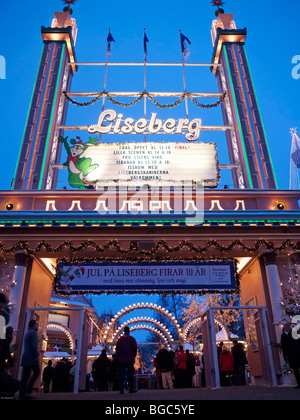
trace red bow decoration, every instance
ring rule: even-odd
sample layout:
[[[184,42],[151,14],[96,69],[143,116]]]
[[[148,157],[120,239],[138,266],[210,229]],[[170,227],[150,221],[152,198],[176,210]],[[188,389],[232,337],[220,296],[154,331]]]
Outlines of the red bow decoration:
[[[77,161],[79,157],[77,156],[72,157],[74,156],[68,156],[67,158],[67,162],[71,162],[71,161],[75,163],[77,162],[75,161]]]

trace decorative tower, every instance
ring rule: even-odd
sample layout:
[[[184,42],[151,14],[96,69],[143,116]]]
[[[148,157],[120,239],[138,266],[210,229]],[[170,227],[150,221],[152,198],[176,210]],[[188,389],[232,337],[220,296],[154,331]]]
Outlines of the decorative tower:
[[[35,190],[56,189],[58,172],[52,165],[59,163],[61,147],[57,140],[62,133],[57,127],[65,123],[67,107],[62,91],[69,91],[73,74],[77,69],[75,65],[75,46],[77,31],[76,19],[71,18],[72,11],[71,7],[65,7],[63,12],[56,12],[50,28],[41,27],[41,31],[44,43],[37,75],[34,87],[15,174],[12,184],[12,190]]]
[[[237,30],[232,14],[225,14],[224,10],[220,8],[224,3],[220,1],[213,1],[212,5],[217,7],[216,13],[217,19],[213,21],[211,33],[214,47],[212,62],[212,72],[216,74],[219,91],[228,93],[226,99],[222,105],[223,116],[225,124],[231,126],[232,130],[227,131],[226,136],[232,170],[233,183],[235,188],[263,189],[277,189],[277,184],[270,155],[266,136],[247,56],[245,46],[247,32],[246,28]]]

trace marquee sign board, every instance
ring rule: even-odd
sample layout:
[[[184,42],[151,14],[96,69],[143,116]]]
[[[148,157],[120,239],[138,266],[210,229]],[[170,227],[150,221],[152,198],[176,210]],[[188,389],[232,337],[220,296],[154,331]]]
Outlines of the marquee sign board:
[[[121,184],[142,185],[147,184],[151,186],[176,185],[186,181],[198,182],[205,187],[217,187],[219,180],[219,170],[216,146],[214,143],[173,143],[169,142],[161,143],[137,143],[130,142],[126,143],[101,143],[90,145],[80,157],[89,161],[91,170],[84,177],[83,182],[88,184],[92,183],[97,186],[109,186],[111,181]]]
[[[167,291],[216,290],[236,290],[236,285],[234,261],[176,262],[163,262],[165,263],[149,262],[140,262],[136,263],[126,262],[99,262],[95,263],[79,262],[74,263],[68,262],[59,262],[57,268],[57,291],[66,292],[113,291],[119,292],[130,291],[163,290]]]

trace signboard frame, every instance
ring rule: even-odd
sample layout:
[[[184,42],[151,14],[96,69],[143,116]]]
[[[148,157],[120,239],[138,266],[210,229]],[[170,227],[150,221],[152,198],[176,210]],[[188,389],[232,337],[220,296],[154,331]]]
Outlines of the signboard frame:
[[[67,161],[61,166],[68,169],[69,173],[68,179],[70,186],[80,189],[92,185],[98,189],[104,186],[116,185],[121,186],[136,186],[147,185],[155,187],[162,186],[169,187],[182,186],[185,182],[197,183],[209,188],[216,188],[220,181],[220,168],[216,143],[210,142],[185,143],[181,142],[123,142],[119,143],[111,142],[96,142],[96,138],[91,138],[86,142],[71,140],[71,145],[68,145],[67,138],[60,138],[68,154]]]
[[[80,259],[72,260],[60,259],[57,263],[57,269],[55,281],[55,291],[60,294],[91,294],[110,293],[114,294],[131,293],[174,293],[190,294],[195,293],[199,294],[208,292],[231,293],[235,292],[239,287],[237,271],[237,263],[235,259],[225,260],[171,260],[156,261],[143,259],[134,261],[101,259],[91,260]],[[195,277],[200,276],[200,269],[207,269],[206,276],[210,277],[213,281],[205,282],[203,277],[202,283],[195,283]],[[106,271],[101,280],[92,279],[90,284],[81,284],[80,281],[84,281],[84,276],[96,277],[102,273]],[[226,279],[221,283],[217,283],[215,279],[219,277]],[[219,269],[227,267],[223,274]],[[75,277],[77,277],[76,281],[70,286]],[[143,276],[144,280],[140,280],[139,276]],[[67,276],[72,276],[70,281]]]

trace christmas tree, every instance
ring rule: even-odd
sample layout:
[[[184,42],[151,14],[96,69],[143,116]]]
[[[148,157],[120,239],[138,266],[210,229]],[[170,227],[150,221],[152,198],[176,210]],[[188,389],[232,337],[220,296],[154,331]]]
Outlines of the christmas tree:
[[[300,315],[300,279],[299,275],[300,271],[300,267],[296,264],[292,264],[289,259],[288,265],[284,267],[288,270],[288,280],[283,286],[283,297],[281,301],[282,308],[284,311],[283,322],[290,321],[292,317],[296,315]]]

